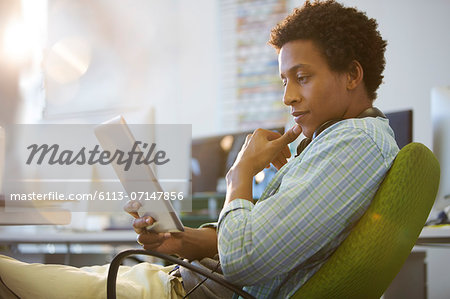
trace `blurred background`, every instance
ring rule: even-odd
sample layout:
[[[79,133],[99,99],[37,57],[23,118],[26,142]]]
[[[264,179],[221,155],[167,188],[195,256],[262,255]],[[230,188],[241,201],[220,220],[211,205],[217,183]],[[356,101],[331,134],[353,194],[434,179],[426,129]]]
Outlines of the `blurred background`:
[[[152,110],[155,123],[188,123],[193,125],[193,137],[213,135],[217,133],[253,129],[258,126],[269,127],[285,126],[288,117],[281,103],[282,91],[277,71],[276,52],[267,44],[270,28],[295,7],[301,5],[303,1],[281,0],[254,1],[172,0],[166,1],[146,0],[122,1],[116,0],[76,1],[54,0],[1,0],[1,15],[1,114],[0,123],[14,122],[27,123],[47,121],[66,121],[93,122],[105,115],[118,111]],[[356,6],[378,21],[381,34],[388,42],[384,83],[380,87],[375,105],[388,112],[411,108],[415,112],[413,139],[431,147],[430,91],[433,86],[449,85],[450,49],[448,12],[450,4],[445,0],[433,0],[426,3],[416,0],[390,1],[348,0],[342,2],[350,6]]]
[[[192,124],[192,155],[193,191],[207,202],[206,212],[208,217],[199,220],[213,219],[220,208],[224,187],[223,177],[239,149],[243,136],[258,127],[282,130],[292,124],[287,110],[282,103],[282,86],[279,78],[276,51],[267,45],[270,29],[303,1],[284,0],[51,0],[0,0],[0,126],[11,124],[96,124],[122,113],[129,123]],[[384,82],[379,89],[375,106],[388,113],[410,111],[411,121],[399,124],[411,131],[410,141],[420,142],[440,153],[441,164],[447,158],[445,169],[449,173],[450,157],[435,146],[431,97],[433,88],[448,88],[439,95],[448,98],[450,81],[450,0],[420,0],[342,0],[343,4],[356,7],[377,20],[381,34],[388,42]],[[432,249],[434,258],[428,257],[428,296],[435,299],[449,290],[444,281],[450,279],[448,272],[450,256],[448,252]],[[110,220],[77,216],[72,218],[72,227],[81,230],[95,230],[111,226]],[[275,170],[270,169],[255,182],[255,198],[262,192],[263,187]],[[14,160],[14,151],[9,142],[2,150],[0,141],[0,165],[2,155]],[[211,170],[211,161],[220,161]],[[5,233],[12,227],[4,227],[0,234]],[[444,114],[441,118],[449,120],[450,115]],[[442,208],[450,203],[442,200]],[[26,227],[31,231],[36,231],[35,227]],[[16,254],[22,254],[16,245]]]

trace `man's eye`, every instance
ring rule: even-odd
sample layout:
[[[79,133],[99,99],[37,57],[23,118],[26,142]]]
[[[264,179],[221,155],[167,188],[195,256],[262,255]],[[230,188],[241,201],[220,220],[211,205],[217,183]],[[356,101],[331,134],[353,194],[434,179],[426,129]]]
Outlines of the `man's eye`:
[[[287,83],[287,80],[285,79],[283,79],[282,82],[283,87],[285,87]]]
[[[307,76],[301,75],[297,76],[297,81],[302,84],[306,83],[308,81],[309,77],[310,76]]]

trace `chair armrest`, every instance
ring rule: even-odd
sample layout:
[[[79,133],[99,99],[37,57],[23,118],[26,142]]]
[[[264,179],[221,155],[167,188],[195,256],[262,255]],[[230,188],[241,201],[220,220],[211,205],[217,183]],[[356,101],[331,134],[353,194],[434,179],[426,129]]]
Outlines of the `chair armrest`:
[[[184,267],[208,278],[224,286],[240,296],[244,298],[254,298],[253,296],[244,291],[238,287],[230,283],[218,275],[210,272],[206,270],[193,265],[178,258],[165,254],[149,250],[130,249],[132,250],[126,250],[121,252],[114,257],[111,263],[108,271],[107,284],[107,299],[116,299],[116,281],[119,267],[124,258],[131,255],[145,255],[154,256]]]

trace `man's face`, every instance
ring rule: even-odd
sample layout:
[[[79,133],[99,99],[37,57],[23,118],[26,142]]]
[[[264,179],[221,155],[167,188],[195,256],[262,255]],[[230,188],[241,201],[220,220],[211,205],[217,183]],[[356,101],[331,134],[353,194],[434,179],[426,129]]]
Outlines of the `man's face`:
[[[301,126],[305,136],[310,137],[319,126],[327,121],[334,119],[343,119],[351,103],[347,91],[347,74],[331,71],[327,62],[313,41],[307,40],[296,40],[286,43],[281,49],[279,55],[279,69],[282,80],[285,87],[283,101],[286,105],[291,107],[291,114],[293,115],[295,122]]]

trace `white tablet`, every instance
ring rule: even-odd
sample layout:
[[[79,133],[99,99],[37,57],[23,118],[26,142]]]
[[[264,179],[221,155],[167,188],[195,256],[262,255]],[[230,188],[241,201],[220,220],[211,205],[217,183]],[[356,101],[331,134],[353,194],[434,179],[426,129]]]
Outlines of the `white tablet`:
[[[136,164],[126,170],[124,166],[118,164],[115,159],[111,164],[117,176],[128,195],[128,199],[138,200],[138,195],[146,194],[146,200],[139,200],[141,207],[138,211],[140,216],[149,215],[157,221],[151,226],[150,230],[156,232],[175,232],[184,231],[183,226],[170,201],[162,198],[156,198],[152,195],[165,193],[164,192],[154,173],[150,167],[144,163],[140,164]],[[127,153],[132,149],[136,141],[130,129],[122,116],[118,116],[110,120],[99,125],[95,129],[95,134],[103,150],[114,154],[118,150]],[[138,146],[137,150],[142,152]]]

